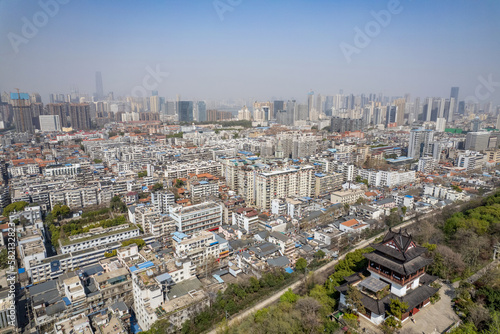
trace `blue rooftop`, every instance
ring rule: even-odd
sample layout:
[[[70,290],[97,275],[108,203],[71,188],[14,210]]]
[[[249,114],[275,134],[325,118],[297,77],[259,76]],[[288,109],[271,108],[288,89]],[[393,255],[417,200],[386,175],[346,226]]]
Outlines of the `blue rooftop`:
[[[27,93],[10,93],[10,99],[13,100],[20,100],[18,99],[25,100],[29,100],[29,94]]]

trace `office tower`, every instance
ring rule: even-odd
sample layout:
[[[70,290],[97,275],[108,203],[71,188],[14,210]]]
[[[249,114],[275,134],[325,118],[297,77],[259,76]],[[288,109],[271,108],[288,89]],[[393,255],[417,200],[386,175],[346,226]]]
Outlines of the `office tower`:
[[[203,122],[207,121],[206,104],[206,102],[204,101],[199,101],[197,102],[198,116],[198,120],[199,122]]]
[[[485,150],[488,146],[489,141],[490,133],[486,132],[468,132],[466,138],[465,145],[465,149],[468,150],[481,151]]]
[[[42,131],[60,131],[61,129],[61,125],[59,115],[40,115],[39,117],[40,129]]]
[[[465,101],[460,101],[458,104],[458,114],[463,115],[465,114]]]
[[[453,98],[456,100],[454,101],[459,101],[458,99],[459,91],[459,87],[451,87],[450,98],[450,99]],[[453,109],[453,113],[456,113],[458,108],[458,105],[456,105],[454,111]]]
[[[410,131],[410,137],[408,149],[408,157],[416,159],[432,154],[432,146],[434,135],[434,131],[430,130],[420,129],[414,129]]]
[[[68,127],[67,116],[67,105],[62,103],[58,103],[54,104],[49,104],[48,107],[48,111],[49,115],[58,115],[60,121],[61,127]]]
[[[99,71],[97,72],[96,73],[96,96],[98,100],[102,99],[104,96],[102,78],[102,76],[100,71]]]
[[[481,124],[481,120],[477,117],[471,121],[472,125],[472,132],[478,132],[480,130]]]
[[[14,120],[15,122],[16,132],[21,132],[34,133],[34,130],[29,95],[26,93],[11,93],[10,99],[13,104]]]
[[[69,105],[70,111],[71,127],[75,130],[87,130],[91,129],[90,105],[87,103],[75,103]]]
[[[280,111],[286,110],[284,108],[284,101],[280,100],[275,100],[273,103],[273,114],[272,118],[276,120],[277,114]]]
[[[179,122],[193,122],[193,102],[191,101],[178,101],[177,104],[178,118]]]
[[[393,123],[396,123],[397,111],[397,107],[395,106],[387,106],[386,113],[386,127]]]
[[[158,91],[156,90],[152,90],[152,96],[158,96]]]
[[[50,103],[55,103],[56,99],[57,99],[56,94],[50,94],[49,97]]]
[[[149,98],[150,107],[150,111],[155,113],[159,113],[160,111],[160,99],[158,95],[154,95]]]
[[[496,125],[496,129],[499,130],[500,130],[500,112],[497,117]]]
[[[394,103],[396,107],[396,119],[395,119],[397,126],[403,126],[404,124],[404,119],[406,108],[406,100],[404,99],[405,98],[395,99]]]

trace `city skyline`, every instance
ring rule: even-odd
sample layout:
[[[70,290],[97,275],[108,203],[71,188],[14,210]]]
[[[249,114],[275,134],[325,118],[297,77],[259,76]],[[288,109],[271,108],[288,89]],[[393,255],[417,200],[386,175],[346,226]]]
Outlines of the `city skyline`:
[[[489,100],[500,104],[498,85],[500,72],[495,63],[500,47],[495,38],[500,30],[494,19],[500,11],[500,4],[495,2],[430,2],[336,3],[318,1],[314,3],[255,2],[191,2],[189,6],[181,1],[153,2],[143,7],[132,3],[112,2],[107,3],[47,2],[20,5],[13,1],[4,1],[0,6],[3,16],[0,28],[3,34],[0,44],[4,61],[0,65],[0,91],[15,92],[14,87],[29,92],[39,92],[46,102],[49,93],[68,92],[72,86],[89,95],[95,94],[96,72],[101,72],[104,94],[112,90],[115,96],[127,96],[142,91],[135,88],[151,86],[162,96],[173,99],[179,93],[186,99],[240,99],[269,100],[273,97],[303,100],[310,89],[325,95],[335,95],[340,89],[355,94],[371,92],[388,96],[402,96],[409,91],[413,97],[440,96],[447,97],[452,86],[460,87],[460,99],[471,96],[483,103]],[[160,76],[144,85],[144,79],[152,72],[161,72]],[[31,35],[26,33],[34,22],[38,23]],[[359,35],[369,36],[365,42]]]

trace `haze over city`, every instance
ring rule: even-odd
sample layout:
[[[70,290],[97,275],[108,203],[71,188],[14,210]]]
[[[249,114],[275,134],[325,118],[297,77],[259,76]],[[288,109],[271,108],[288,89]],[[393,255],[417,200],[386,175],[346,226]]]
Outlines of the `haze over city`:
[[[39,92],[45,101],[50,93],[66,93],[73,89],[91,95],[95,92],[95,71],[102,71],[104,91],[113,91],[116,97],[130,95],[134,86],[141,85],[148,66],[170,73],[157,87],[160,95],[173,98],[178,94],[187,99],[274,98],[303,100],[310,89],[323,94],[336,94],[341,88],[347,93],[382,93],[389,96],[447,96],[450,86],[460,86],[462,97],[474,94],[480,75],[486,79],[491,75],[493,83],[500,81],[498,58],[500,54],[499,26],[500,3],[496,1],[415,1],[378,2],[368,1],[231,1],[151,1],[138,3],[134,1],[61,1],[55,14],[44,21],[42,17],[35,18],[41,23],[37,33],[24,37],[23,32],[24,18],[33,23],[35,15],[43,10],[42,2],[5,0],[0,3],[0,55],[0,91],[11,91],[19,87],[22,91]],[[367,24],[375,20],[373,14],[387,9],[390,5],[395,8],[387,23],[374,30],[374,37],[347,61],[340,44],[345,43],[355,47],[356,26],[364,32]],[[500,101],[497,87],[491,98],[496,102]],[[23,40],[16,39],[8,33],[18,34]]]
[[[454,0],[426,1],[173,0],[169,1],[91,0],[0,0],[0,334],[306,334],[500,334],[500,33],[500,1]]]

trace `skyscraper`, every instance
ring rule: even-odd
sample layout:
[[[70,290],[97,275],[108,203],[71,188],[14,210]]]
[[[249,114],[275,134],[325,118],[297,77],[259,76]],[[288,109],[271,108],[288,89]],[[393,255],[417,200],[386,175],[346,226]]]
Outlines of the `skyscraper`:
[[[454,98],[455,99],[455,103],[453,111],[453,113],[456,113],[458,109],[458,103],[459,87],[451,87],[450,98]]]
[[[198,116],[198,121],[200,122],[204,122],[207,120],[206,109],[206,105],[205,101],[199,101],[197,102]]]
[[[16,132],[24,132],[33,133],[34,131],[32,116],[32,112],[31,107],[29,101],[29,95],[26,93],[11,93],[10,99],[13,103],[14,121],[15,122]]]
[[[284,110],[284,101],[282,100],[275,100],[273,103],[273,113],[272,118],[275,119],[276,119],[277,115],[277,113]]]
[[[100,71],[97,71],[96,74],[96,97],[98,100],[103,98],[104,96],[102,78],[102,76]]]
[[[193,120],[193,102],[191,101],[178,101],[177,104],[178,105],[177,109],[179,122],[192,122]]]
[[[386,127],[390,125],[388,124],[396,123],[397,111],[397,107],[395,106],[387,106],[386,115]]]

